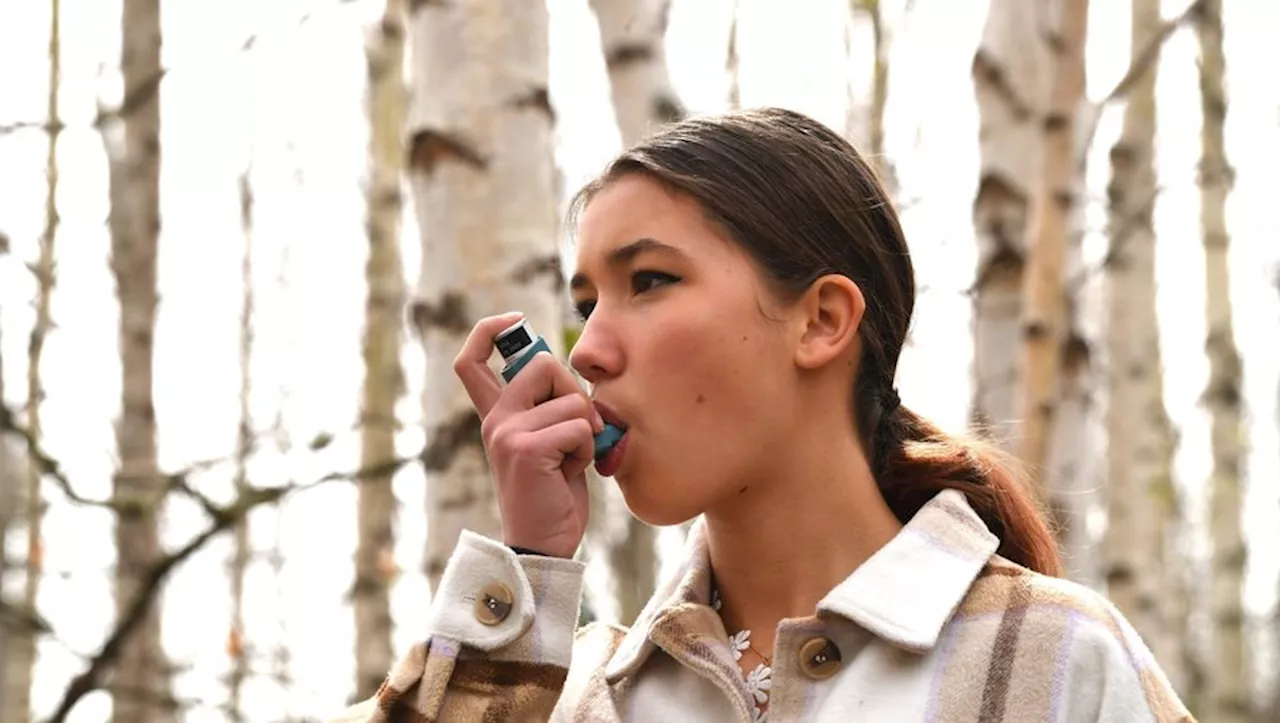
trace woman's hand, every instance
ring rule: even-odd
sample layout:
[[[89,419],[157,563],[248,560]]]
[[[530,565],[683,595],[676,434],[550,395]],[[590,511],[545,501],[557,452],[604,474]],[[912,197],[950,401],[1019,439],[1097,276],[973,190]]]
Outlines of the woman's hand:
[[[481,419],[483,443],[496,486],[505,544],[571,559],[585,534],[590,504],[585,472],[593,460],[593,437],[605,424],[571,372],[550,354],[537,353],[504,389],[489,365],[495,335],[521,318],[518,313],[481,319],[472,329],[453,365]]]

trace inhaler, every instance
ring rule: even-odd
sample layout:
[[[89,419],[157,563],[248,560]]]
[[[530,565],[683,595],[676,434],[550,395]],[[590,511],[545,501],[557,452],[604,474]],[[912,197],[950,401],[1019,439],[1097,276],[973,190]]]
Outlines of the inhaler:
[[[502,355],[505,365],[501,372],[504,379],[509,383],[537,352],[552,353],[545,340],[532,330],[526,320],[521,320],[496,335],[494,342],[498,352]],[[613,424],[606,423],[603,430],[594,436],[594,456],[597,461],[605,456],[621,439],[623,435],[622,430]]]

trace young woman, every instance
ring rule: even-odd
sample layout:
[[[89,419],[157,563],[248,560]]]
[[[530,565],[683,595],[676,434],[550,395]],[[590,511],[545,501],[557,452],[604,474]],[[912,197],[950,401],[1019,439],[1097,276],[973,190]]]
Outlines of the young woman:
[[[895,211],[872,170],[847,142],[814,120],[786,110],[765,109],[675,123],[621,155],[576,197],[577,269],[570,286],[586,325],[569,362],[592,386],[588,397],[561,362],[540,353],[506,386],[488,367],[495,336],[519,318],[518,313],[478,322],[454,365],[480,416],[503,521],[503,543],[464,532],[435,595],[424,639],[396,666],[377,695],[345,712],[348,721],[942,721],[1187,721],[1191,718],[1133,628],[1104,597],[1062,579],[1053,536],[1021,481],[988,450],[949,437],[901,404],[893,380],[915,301],[913,267]],[[575,631],[584,564],[572,559],[586,530],[592,437],[608,422],[626,430],[623,439],[596,467],[616,480],[632,513],[650,525],[670,525],[696,518],[677,574],[663,584],[630,630],[597,623]]]

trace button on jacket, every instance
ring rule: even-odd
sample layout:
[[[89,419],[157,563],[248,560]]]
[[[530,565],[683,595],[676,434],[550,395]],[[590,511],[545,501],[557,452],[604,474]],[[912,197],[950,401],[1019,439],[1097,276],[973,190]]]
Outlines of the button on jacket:
[[[781,621],[776,635],[768,719],[774,722],[882,721],[1104,723],[1185,722],[1193,720],[1133,628],[1106,598],[1078,584],[1038,574],[994,554],[999,544],[958,490],[939,493],[886,545],[820,600],[812,616]],[[575,631],[585,565],[577,561],[517,554],[503,545],[467,531],[462,534],[432,603],[426,635],[396,665],[376,695],[344,711],[335,721],[350,723],[541,721],[596,723],[702,721],[751,723],[752,703],[718,614],[709,606],[711,576],[705,529],[700,520],[692,527],[678,571],[661,586],[629,630],[596,622]]]

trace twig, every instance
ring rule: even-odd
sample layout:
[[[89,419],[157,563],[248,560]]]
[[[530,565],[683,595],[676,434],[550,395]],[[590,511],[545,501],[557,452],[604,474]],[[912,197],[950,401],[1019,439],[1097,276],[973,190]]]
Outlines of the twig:
[[[224,507],[212,506],[213,513],[210,525],[178,550],[163,557],[147,571],[137,593],[109,636],[100,649],[90,660],[88,669],[76,677],[68,687],[54,714],[48,719],[48,723],[63,723],[71,711],[84,696],[103,687],[102,677],[119,655],[123,644],[144,618],[163,584],[175,568],[219,534],[229,529],[246,517],[251,510],[263,504],[279,502],[288,495],[308,490],[332,481],[359,481],[378,478],[395,471],[414,460],[417,456],[394,459],[347,473],[330,473],[311,483],[268,488],[248,487],[231,505]]]
[[[1083,166],[1096,133],[1103,112],[1107,106],[1127,94],[1134,84],[1157,63],[1163,46],[1173,33],[1200,11],[1204,0],[1193,0],[1181,13],[1163,22],[1159,29],[1132,59],[1128,68],[1114,87],[1099,101],[1088,106],[1084,112],[1084,130],[1079,149],[1080,156],[1079,163]]]
[[[28,456],[40,469],[42,475],[51,478],[67,498],[81,505],[108,509],[123,517],[137,518],[152,513],[170,492],[177,491],[193,499],[212,517],[218,509],[218,504],[191,486],[187,479],[190,474],[217,465],[221,460],[209,460],[197,462],[183,470],[167,475],[165,486],[155,494],[122,494],[118,492],[105,500],[86,497],[77,492],[62,469],[61,464],[44,450],[29,430],[16,423],[13,411],[6,405],[0,405],[0,433],[10,433],[21,437],[25,442]]]

